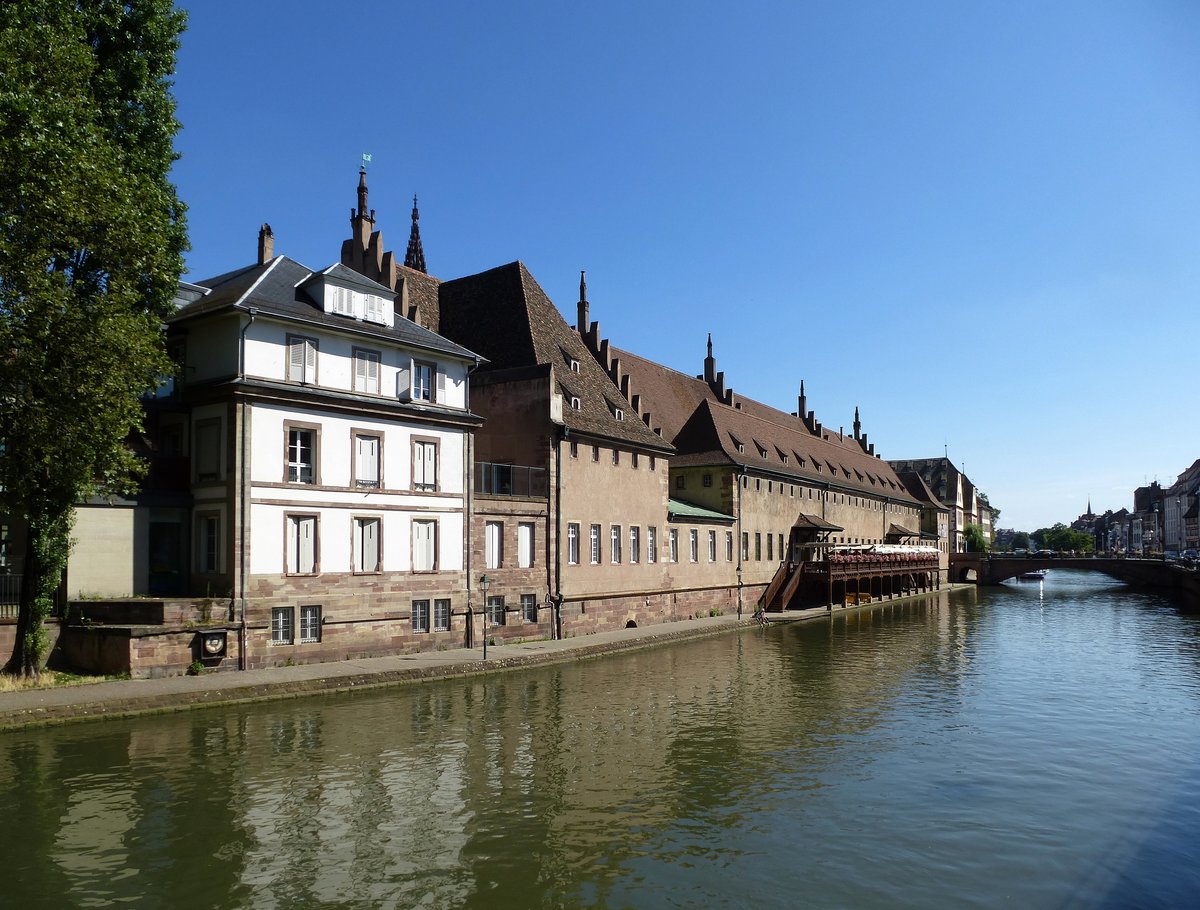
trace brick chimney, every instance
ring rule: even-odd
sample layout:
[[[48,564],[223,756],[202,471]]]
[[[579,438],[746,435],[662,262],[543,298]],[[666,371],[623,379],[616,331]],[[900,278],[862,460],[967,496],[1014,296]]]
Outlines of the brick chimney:
[[[258,236],[258,264],[264,264],[274,258],[274,241],[272,229],[269,224],[265,223],[261,227]]]

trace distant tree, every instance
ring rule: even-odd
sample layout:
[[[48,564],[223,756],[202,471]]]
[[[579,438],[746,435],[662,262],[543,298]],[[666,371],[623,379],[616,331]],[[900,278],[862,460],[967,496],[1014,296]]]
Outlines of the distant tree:
[[[1014,534],[1011,543],[1012,549],[1028,549],[1030,542],[1030,536],[1027,532],[1021,531]]]
[[[964,529],[964,539],[967,552],[986,552],[988,548],[986,538],[981,527],[976,524],[968,524]]]
[[[1094,545],[1093,537],[1088,533],[1075,530],[1060,522],[1049,528],[1042,528],[1030,535],[1039,549],[1058,551],[1092,552]]]
[[[141,424],[139,397],[170,371],[160,329],[176,289],[186,242],[183,208],[169,179],[177,123],[169,82],[186,17],[166,0],[23,0],[0,5],[0,352],[0,477],[5,511],[25,520],[28,530],[14,651],[4,671],[36,677],[45,655],[44,622],[69,553],[71,521],[75,505],[87,496],[132,490],[142,467],[124,442]]]

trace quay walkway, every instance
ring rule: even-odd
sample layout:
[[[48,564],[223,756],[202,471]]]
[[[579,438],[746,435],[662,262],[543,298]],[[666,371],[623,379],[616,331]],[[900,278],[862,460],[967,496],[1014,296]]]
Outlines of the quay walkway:
[[[482,675],[510,669],[574,661],[753,627],[757,624],[748,609],[740,620],[734,613],[610,631],[559,640],[538,640],[489,646],[485,661],[482,648],[458,649],[241,671],[208,672],[200,675],[121,680],[0,693],[0,732],[23,727],[174,711],[371,688],[436,679]],[[766,618],[772,623],[811,621],[897,603],[906,598],[897,598],[858,606],[810,609],[770,613]],[[972,585],[949,585],[944,590]]]

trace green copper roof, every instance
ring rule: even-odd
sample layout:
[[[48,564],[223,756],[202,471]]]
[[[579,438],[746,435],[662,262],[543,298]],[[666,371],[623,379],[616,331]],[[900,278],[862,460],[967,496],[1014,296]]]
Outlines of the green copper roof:
[[[697,505],[669,497],[668,511],[669,517],[681,519],[694,519],[734,521],[734,516],[704,508]]]

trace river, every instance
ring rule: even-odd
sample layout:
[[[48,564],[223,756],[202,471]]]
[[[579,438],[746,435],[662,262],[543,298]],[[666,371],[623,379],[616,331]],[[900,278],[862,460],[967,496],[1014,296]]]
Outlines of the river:
[[[1090,573],[1054,570],[1044,582],[950,592],[802,625],[751,630],[575,664],[367,692],[26,731],[0,736],[0,907],[431,907],[1119,908],[1200,906],[1200,618],[1180,614],[1170,602]]]

